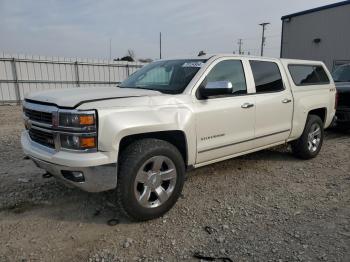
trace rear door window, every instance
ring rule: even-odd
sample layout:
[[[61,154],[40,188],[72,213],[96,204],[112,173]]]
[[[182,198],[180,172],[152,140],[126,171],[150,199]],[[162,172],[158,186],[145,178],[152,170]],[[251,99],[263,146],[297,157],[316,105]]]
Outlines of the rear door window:
[[[329,79],[323,67],[318,65],[289,65],[288,68],[293,80],[294,84],[298,86],[312,85],[325,84],[329,84]]]
[[[278,92],[284,90],[284,87],[281,75],[279,68],[277,64],[273,62],[252,60],[250,63],[254,78],[256,89],[256,93]]]

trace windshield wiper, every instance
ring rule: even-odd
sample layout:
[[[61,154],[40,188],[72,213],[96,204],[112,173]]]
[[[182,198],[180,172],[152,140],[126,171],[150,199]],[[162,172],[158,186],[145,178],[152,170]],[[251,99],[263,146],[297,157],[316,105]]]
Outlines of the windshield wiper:
[[[122,86],[118,86],[121,88],[125,88],[140,89],[146,90],[157,91],[163,93],[163,90],[148,88],[144,87],[140,87],[134,86],[135,87]]]

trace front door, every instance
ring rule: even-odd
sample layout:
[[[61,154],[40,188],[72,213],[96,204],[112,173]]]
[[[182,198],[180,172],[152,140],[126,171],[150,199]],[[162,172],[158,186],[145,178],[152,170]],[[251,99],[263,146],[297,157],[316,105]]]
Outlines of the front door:
[[[228,59],[216,63],[209,72],[205,80],[206,82],[225,81],[231,81],[233,88],[232,94],[216,97],[212,97],[202,100],[197,100],[195,104],[196,131],[197,133],[197,164],[230,156],[251,149],[251,141],[254,137],[255,107],[254,108],[255,101],[254,96],[247,95],[247,83],[244,72],[242,61],[238,59]]]

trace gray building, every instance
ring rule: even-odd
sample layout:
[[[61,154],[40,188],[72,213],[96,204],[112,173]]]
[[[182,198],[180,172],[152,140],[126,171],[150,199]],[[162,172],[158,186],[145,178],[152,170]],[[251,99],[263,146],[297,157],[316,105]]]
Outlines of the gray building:
[[[350,63],[350,1],[344,1],[333,4],[288,15],[282,17],[281,58],[287,58],[317,60],[324,61],[330,71],[334,70],[338,66],[345,63]]]

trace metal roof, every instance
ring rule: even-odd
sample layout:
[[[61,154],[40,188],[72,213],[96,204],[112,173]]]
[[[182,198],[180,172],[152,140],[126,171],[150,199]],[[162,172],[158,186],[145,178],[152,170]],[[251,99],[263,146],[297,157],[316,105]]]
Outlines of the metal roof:
[[[341,6],[350,4],[350,0],[346,0],[348,1],[344,1],[328,5],[320,7],[307,10],[291,14],[284,16],[281,18],[282,20],[290,18],[307,14],[324,10]]]

